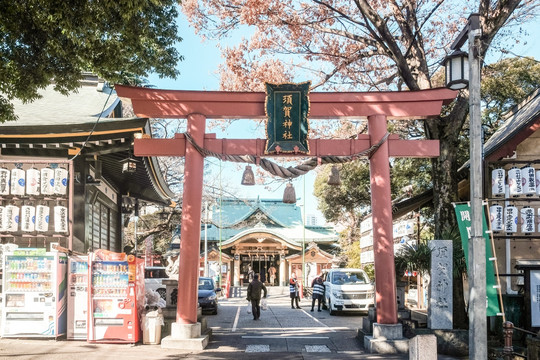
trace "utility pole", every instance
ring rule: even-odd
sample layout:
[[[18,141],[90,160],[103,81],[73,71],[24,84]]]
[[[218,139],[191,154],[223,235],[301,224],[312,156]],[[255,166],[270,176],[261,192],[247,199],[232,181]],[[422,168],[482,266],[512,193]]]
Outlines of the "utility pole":
[[[482,173],[483,163],[481,115],[480,110],[480,60],[478,54],[478,43],[481,33],[478,14],[472,14],[469,18],[468,26],[469,66],[469,105],[470,127],[470,184],[471,216],[471,241],[469,241],[469,294],[469,336],[470,358],[476,360],[487,359],[487,335],[486,312],[486,244],[482,233],[483,227],[482,186],[483,182]]]
[[[451,46],[454,52],[445,59],[447,87],[456,90],[469,87],[470,154],[470,204],[471,224],[468,242],[469,320],[469,351],[470,359],[477,360],[487,359],[487,331],[486,318],[487,312],[486,269],[486,246],[483,234],[483,218],[484,214],[482,205],[483,163],[483,151],[480,94],[480,74],[479,41],[481,34],[479,14],[474,13],[469,16],[467,25],[460,33]],[[468,41],[468,55],[459,49]]]

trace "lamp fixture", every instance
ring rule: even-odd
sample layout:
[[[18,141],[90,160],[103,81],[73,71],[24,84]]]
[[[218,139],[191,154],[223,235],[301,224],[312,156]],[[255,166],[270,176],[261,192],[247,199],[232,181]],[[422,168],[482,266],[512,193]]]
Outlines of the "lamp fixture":
[[[135,173],[137,169],[137,164],[138,160],[134,159],[131,154],[131,150],[128,156],[128,158],[121,160],[120,163],[122,163],[122,173],[126,173],[131,174]]]
[[[295,204],[296,202],[296,197],[295,190],[291,181],[286,186],[283,197],[283,203],[290,204]]]
[[[250,165],[246,165],[246,167],[243,174],[241,184],[250,186],[255,185],[254,173]]]
[[[339,170],[336,165],[333,165],[331,169],[331,173],[330,175],[327,183],[328,185],[337,186],[341,185],[340,175],[339,174]]]
[[[446,87],[451,89],[456,90],[462,89],[468,87],[469,83],[469,70],[468,55],[466,52],[459,50],[455,50],[443,60],[443,64],[445,67],[445,83]]]

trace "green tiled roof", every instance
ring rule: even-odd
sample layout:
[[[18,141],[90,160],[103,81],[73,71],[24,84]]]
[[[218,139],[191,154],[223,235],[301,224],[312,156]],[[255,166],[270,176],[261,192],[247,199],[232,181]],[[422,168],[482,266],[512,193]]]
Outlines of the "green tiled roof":
[[[332,227],[316,226],[307,226],[304,231],[301,208],[294,204],[285,204],[281,200],[271,199],[239,199],[225,198],[221,200],[222,209],[221,213],[219,203],[212,208],[212,217],[208,226],[206,236],[209,241],[219,241],[221,228],[221,242],[230,243],[240,236],[244,236],[250,232],[267,232],[272,233],[288,241],[300,244],[304,239],[304,233],[306,242],[313,241],[320,243],[329,243],[337,241],[338,235]],[[201,237],[204,238],[204,228]]]

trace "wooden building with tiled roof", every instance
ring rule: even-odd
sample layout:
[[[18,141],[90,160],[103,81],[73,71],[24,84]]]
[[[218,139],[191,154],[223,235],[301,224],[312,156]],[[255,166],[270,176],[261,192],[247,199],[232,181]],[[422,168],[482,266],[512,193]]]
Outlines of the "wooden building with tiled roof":
[[[0,207],[10,204],[20,209],[26,205],[33,206],[42,205],[50,209],[49,226],[45,231],[22,229],[21,225],[11,231],[0,231],[0,238],[3,244],[14,243],[22,247],[50,247],[51,242],[59,243],[63,247],[83,253],[99,249],[105,249],[121,252],[123,248],[122,239],[122,212],[133,210],[133,206],[138,200],[165,205],[171,204],[174,195],[162,177],[156,158],[133,156],[133,138],[139,136],[151,136],[149,119],[132,117],[124,118],[120,99],[109,85],[91,74],[86,74],[77,92],[66,95],[55,92],[52,85],[40,91],[42,98],[30,103],[13,100],[17,121],[0,123],[0,167],[11,174],[54,174],[55,169],[67,170],[64,192],[46,194],[38,190],[30,193],[25,189],[16,193],[8,190],[0,196]],[[52,209],[57,205],[67,208],[68,228],[58,230],[55,226],[59,220]],[[38,180],[27,175],[26,182]],[[27,171],[35,168],[38,172]]]

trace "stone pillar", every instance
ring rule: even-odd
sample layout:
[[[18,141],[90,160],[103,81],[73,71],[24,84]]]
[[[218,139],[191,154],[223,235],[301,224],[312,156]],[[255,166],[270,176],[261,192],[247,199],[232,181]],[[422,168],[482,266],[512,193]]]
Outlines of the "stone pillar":
[[[240,258],[238,254],[238,259],[236,259],[236,255],[235,254],[234,265],[234,286],[240,286]]]
[[[280,259],[279,270],[279,282],[280,286],[285,286],[287,285],[286,268],[286,260],[284,259]]]
[[[435,335],[431,334],[429,335],[418,335],[413,338],[409,340],[409,360],[429,360],[437,358],[437,339]]]
[[[384,141],[370,158],[370,174],[373,232],[373,244],[375,272],[375,281],[377,316],[377,323],[382,324],[397,324],[396,283],[394,257],[393,226],[390,181],[390,170],[388,141]],[[368,129],[371,145],[378,144],[387,133],[387,120],[385,115],[370,115],[368,119]]]
[[[453,261],[453,247],[452,240],[432,240],[428,242],[431,250],[431,270],[430,293],[428,312],[428,328],[435,329],[453,329],[453,289],[452,285]]]

